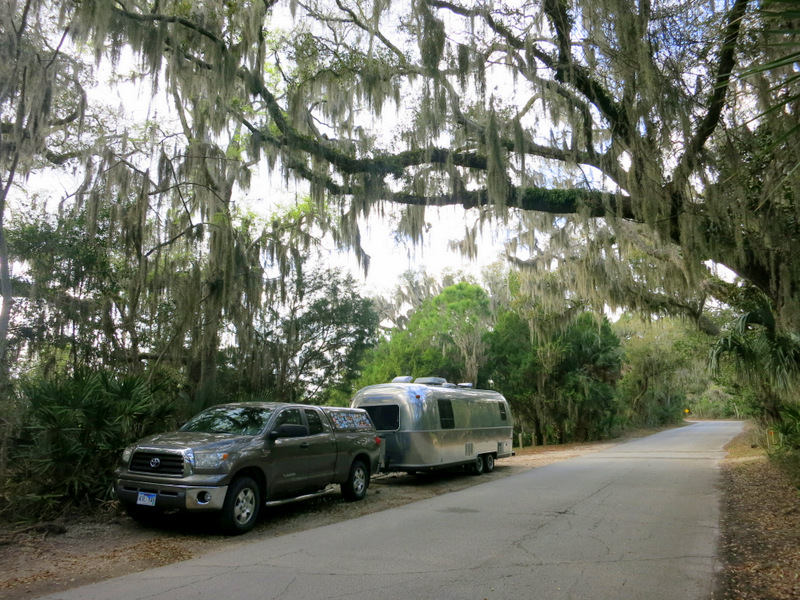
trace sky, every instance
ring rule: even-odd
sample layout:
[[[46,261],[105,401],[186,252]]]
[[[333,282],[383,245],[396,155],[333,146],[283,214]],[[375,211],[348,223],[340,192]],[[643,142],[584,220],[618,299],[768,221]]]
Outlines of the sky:
[[[373,214],[368,220],[360,219],[360,226],[363,249],[370,258],[370,265],[366,275],[353,253],[337,249],[332,241],[325,243],[323,252],[328,258],[331,265],[348,269],[356,279],[363,284],[366,294],[372,296],[386,295],[395,288],[403,272],[424,270],[433,276],[446,272],[463,272],[479,281],[481,269],[499,259],[503,251],[504,231],[487,229],[478,238],[478,256],[474,261],[449,248],[450,241],[458,241],[464,237],[466,226],[472,224],[476,217],[459,207],[429,207],[426,212],[426,220],[429,226],[423,234],[422,241],[415,245],[409,240],[402,240],[394,233],[391,207],[384,216]],[[268,182],[270,177],[266,175],[264,184],[253,184],[240,200],[244,207],[258,213],[267,214],[276,207],[276,203],[265,200],[264,188],[269,190],[267,197],[273,198],[281,193],[284,197],[277,201],[285,206],[290,204],[295,191],[287,190]]]
[[[447,270],[454,271],[461,271],[479,278],[481,268],[498,260],[503,248],[489,235],[481,235],[478,242],[478,256],[474,261],[462,256],[457,250],[451,250],[448,246],[449,242],[463,239],[467,217],[462,209],[451,207],[443,209],[429,209],[429,220],[431,227],[424,235],[422,244],[415,247],[408,243],[401,245],[395,242],[388,224],[377,220],[368,224],[365,231],[365,250],[371,257],[371,266],[366,281],[367,287],[380,292],[390,291],[402,273],[409,270],[419,270],[424,268],[428,273],[435,276]]]

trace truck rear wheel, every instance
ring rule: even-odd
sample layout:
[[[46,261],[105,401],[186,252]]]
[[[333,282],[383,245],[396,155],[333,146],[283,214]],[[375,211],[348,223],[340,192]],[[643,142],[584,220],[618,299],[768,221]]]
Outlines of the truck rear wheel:
[[[260,507],[260,491],[255,481],[248,477],[241,477],[234,480],[228,489],[220,516],[220,524],[224,533],[231,535],[238,535],[250,531],[255,525]]]
[[[341,485],[342,494],[347,500],[354,501],[360,500],[364,498],[366,494],[370,479],[369,472],[365,464],[360,460],[355,460],[351,466],[347,481]]]

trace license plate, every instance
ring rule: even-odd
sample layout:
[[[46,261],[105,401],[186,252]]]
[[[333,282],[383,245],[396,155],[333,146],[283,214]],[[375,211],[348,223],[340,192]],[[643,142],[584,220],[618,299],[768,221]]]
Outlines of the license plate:
[[[139,492],[137,499],[137,505],[152,506],[154,507],[156,504],[156,493],[151,493]]]

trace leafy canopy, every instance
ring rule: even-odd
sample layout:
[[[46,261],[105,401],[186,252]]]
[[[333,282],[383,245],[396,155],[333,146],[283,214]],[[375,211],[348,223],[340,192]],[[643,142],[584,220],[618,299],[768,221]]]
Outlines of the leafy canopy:
[[[286,2],[263,0],[235,3],[166,1],[118,3],[60,0],[57,27],[116,62],[129,48],[156,83],[170,91],[185,114],[186,133],[196,152],[212,152],[217,139],[236,128],[245,165],[261,160],[308,185],[315,202],[334,204],[346,223],[340,241],[358,245],[357,219],[388,201],[407,207],[406,232],[418,237],[425,222],[423,211],[426,206],[457,204],[503,222],[517,210],[523,211],[521,235],[561,227],[567,214],[570,221],[597,223],[587,232],[610,231],[592,250],[595,264],[628,250],[629,222],[642,225],[656,245],[680,247],[683,274],[663,277],[664,287],[679,290],[696,289],[707,278],[706,259],[724,264],[768,295],[784,323],[793,326],[798,315],[795,264],[790,255],[798,234],[784,219],[797,212],[791,164],[797,164],[795,147],[788,142],[760,168],[770,173],[763,190],[743,189],[724,175],[739,170],[742,160],[729,150],[740,140],[757,139],[761,134],[751,120],[758,102],[791,90],[797,79],[778,76],[789,65],[776,65],[760,79],[736,78],[737,66],[764,59],[761,18],[746,0],[719,5],[702,2],[569,3],[562,0],[461,3],[447,0]],[[795,116],[787,110],[762,119],[779,133],[794,126]],[[776,88],[762,85],[775,73]]]

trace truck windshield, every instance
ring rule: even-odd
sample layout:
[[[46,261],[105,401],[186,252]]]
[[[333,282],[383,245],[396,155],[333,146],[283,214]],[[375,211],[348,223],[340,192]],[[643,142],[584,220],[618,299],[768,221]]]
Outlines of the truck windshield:
[[[263,407],[219,406],[210,408],[200,413],[191,419],[180,428],[180,431],[210,433],[220,433],[238,436],[254,436],[263,431],[272,413],[272,409]]]

